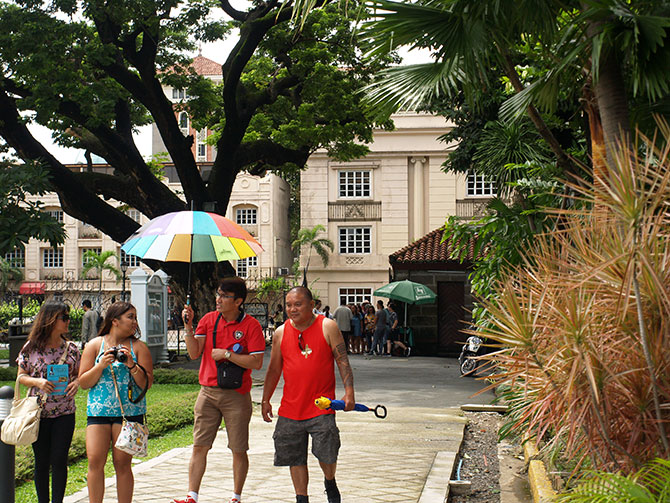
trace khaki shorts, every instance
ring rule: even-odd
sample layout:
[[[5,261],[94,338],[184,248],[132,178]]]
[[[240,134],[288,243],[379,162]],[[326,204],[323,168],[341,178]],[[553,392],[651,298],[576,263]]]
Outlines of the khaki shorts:
[[[234,390],[215,387],[202,386],[197,399],[194,410],[194,426],[193,433],[194,445],[211,447],[214,441],[222,419],[224,420],[228,439],[228,448],[234,452],[244,452],[248,450],[249,424],[252,413],[252,405],[250,393],[241,394]]]

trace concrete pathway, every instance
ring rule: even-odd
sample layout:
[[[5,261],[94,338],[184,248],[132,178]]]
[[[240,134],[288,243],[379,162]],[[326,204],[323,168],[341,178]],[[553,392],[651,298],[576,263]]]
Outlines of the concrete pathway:
[[[343,501],[443,503],[456,456],[462,439],[465,421],[459,407],[463,403],[489,403],[492,397],[491,393],[470,397],[485,385],[470,378],[460,378],[455,360],[417,357],[405,358],[364,357],[355,354],[351,359],[354,372],[357,401],[372,406],[382,403],[389,409],[386,420],[377,419],[372,413],[340,412],[337,417],[342,439],[337,475],[338,484],[343,495]],[[274,448],[272,438],[274,425],[263,422],[257,409],[250,424],[250,469],[243,495],[244,503],[277,502],[293,503],[295,499],[288,469],[272,466]],[[169,503],[173,497],[183,497],[187,489],[190,448],[179,448],[134,466],[136,484],[133,502],[139,503]],[[231,455],[226,446],[226,434],[222,429],[208,457],[208,465],[200,495],[200,503],[227,502],[232,494]],[[321,472],[315,459],[310,455],[310,498],[312,502],[326,502]],[[115,480],[107,479],[105,503],[116,502]],[[84,490],[66,498],[65,503],[83,503],[89,501]],[[258,387],[252,390],[253,401],[260,402],[262,390]],[[272,400],[275,412],[282,394],[279,388]],[[254,374],[254,380],[260,380],[264,374],[264,370]]]

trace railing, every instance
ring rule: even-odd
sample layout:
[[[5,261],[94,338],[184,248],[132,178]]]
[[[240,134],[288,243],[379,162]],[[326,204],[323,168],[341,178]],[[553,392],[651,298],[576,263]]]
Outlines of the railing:
[[[491,199],[465,199],[456,201],[456,216],[460,218],[477,218],[485,215],[487,206]]]
[[[337,202],[328,202],[328,221],[380,221],[382,214],[381,209],[382,205],[381,201],[339,201]]]

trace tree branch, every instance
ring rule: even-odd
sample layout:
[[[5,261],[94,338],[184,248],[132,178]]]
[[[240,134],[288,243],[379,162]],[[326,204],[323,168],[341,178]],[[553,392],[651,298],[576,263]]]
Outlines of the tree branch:
[[[220,0],[220,5],[223,11],[227,14],[233,19],[237,21],[244,22],[247,18],[247,13],[237,10],[231,6],[228,0]]]

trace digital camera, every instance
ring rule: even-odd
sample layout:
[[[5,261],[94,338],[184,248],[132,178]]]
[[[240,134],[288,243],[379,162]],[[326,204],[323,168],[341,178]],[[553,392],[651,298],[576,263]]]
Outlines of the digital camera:
[[[116,360],[122,363],[125,363],[127,359],[127,355],[121,351],[122,347],[123,346],[115,346],[111,348],[110,349],[111,353],[113,354]]]

